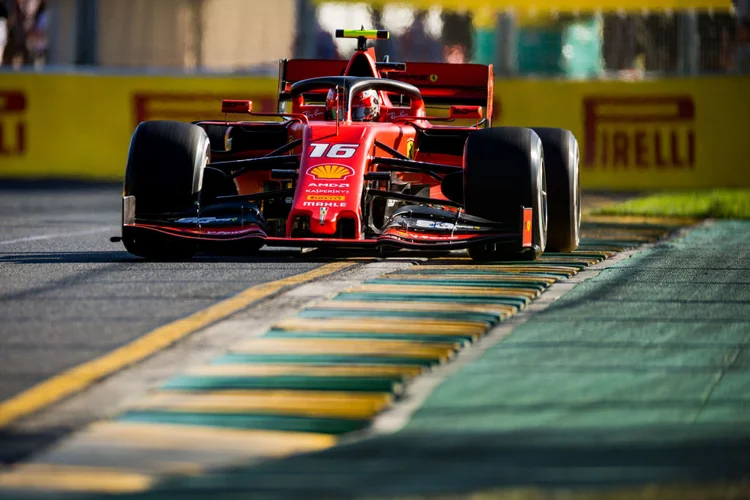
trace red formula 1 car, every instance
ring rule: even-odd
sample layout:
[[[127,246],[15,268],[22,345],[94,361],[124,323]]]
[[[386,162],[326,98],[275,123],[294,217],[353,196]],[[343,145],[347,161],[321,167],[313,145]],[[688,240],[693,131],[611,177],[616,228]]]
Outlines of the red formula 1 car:
[[[277,113],[253,113],[251,101],[224,100],[222,112],[266,117],[259,121],[142,122],[131,139],[123,196],[122,240],[129,253],[148,258],[187,257],[200,250],[252,252],[263,246],[393,248],[449,250],[466,248],[474,260],[536,259],[544,250],[571,251],[579,245],[580,201],[577,140],[567,129],[492,127],[493,79],[492,65],[377,62],[374,49],[366,47],[367,39],[388,37],[387,32],[370,30],[337,30],[337,37],[357,38],[358,48],[349,61],[309,60],[281,60]],[[428,116],[436,108],[443,116]]]

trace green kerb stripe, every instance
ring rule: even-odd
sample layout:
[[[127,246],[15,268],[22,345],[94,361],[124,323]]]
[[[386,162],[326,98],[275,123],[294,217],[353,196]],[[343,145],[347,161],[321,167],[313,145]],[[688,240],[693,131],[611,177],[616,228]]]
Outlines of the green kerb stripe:
[[[421,295],[417,294],[393,293],[365,292],[343,292],[332,299],[335,300],[376,301],[404,301],[427,302],[433,302],[491,304],[497,304],[513,306],[518,308],[522,308],[528,303],[528,299],[523,297],[483,296],[464,297],[446,294],[447,295]]]
[[[292,331],[272,329],[265,333],[262,337],[269,338],[322,338],[329,339],[333,338],[348,339],[396,340],[410,341],[428,343],[444,343],[448,342],[463,345],[471,342],[474,335],[441,335],[419,334],[401,334],[379,333],[355,332],[301,331]]]
[[[265,364],[288,363],[316,365],[354,364],[373,365],[401,365],[430,366],[441,363],[441,358],[432,358],[428,359],[422,358],[394,357],[356,356],[334,355],[310,355],[288,354],[261,355],[251,354],[239,354],[231,353],[219,357],[213,360],[211,364],[217,365],[226,364]]]
[[[532,283],[512,281],[503,282],[503,281],[482,280],[452,279],[449,277],[442,278],[437,274],[435,279],[387,279],[387,278],[367,280],[364,284],[410,285],[432,285],[455,286],[477,287],[526,290],[543,291],[545,287],[537,283]]]
[[[277,415],[255,414],[196,413],[192,412],[164,411],[130,411],[120,416],[116,420],[127,422],[142,422],[181,425],[189,425],[244,429],[258,429],[280,431],[308,432],[332,434],[340,434],[361,429],[369,425],[367,420],[325,418],[313,418]]]
[[[251,376],[247,377],[237,376],[178,376],[163,384],[162,389],[175,390],[192,390],[196,391],[213,390],[259,389],[288,390],[323,390],[365,392],[392,392],[398,388],[398,382],[402,380],[402,376],[385,377],[369,377],[305,376],[279,376],[259,377]]]
[[[359,310],[347,309],[330,309],[326,308],[322,309],[311,308],[303,310],[299,313],[298,317],[307,318],[334,318],[355,317],[370,318],[374,317],[381,318],[391,317],[441,319],[468,321],[478,321],[487,323],[488,327],[501,319],[499,314],[477,312],[445,311],[390,311],[373,309],[369,310],[365,308]]]

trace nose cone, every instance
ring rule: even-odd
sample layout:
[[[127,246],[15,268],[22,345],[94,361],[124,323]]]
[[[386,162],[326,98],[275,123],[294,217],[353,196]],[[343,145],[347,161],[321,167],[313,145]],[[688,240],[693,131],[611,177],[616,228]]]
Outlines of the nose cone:
[[[361,199],[364,175],[368,166],[368,152],[372,150],[373,140],[370,127],[352,125],[340,126],[337,135],[335,124],[327,123],[310,125],[303,139],[303,154],[300,164],[300,175],[292,211],[288,221],[287,234],[293,237],[361,238]]]

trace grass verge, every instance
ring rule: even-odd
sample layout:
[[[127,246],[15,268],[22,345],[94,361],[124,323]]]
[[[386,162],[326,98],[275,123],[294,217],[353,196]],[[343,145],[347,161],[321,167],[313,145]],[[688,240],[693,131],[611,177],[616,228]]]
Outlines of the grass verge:
[[[593,215],[637,215],[650,216],[731,219],[750,219],[750,189],[718,189],[707,191],[671,192],[654,194],[636,198],[594,210]]]

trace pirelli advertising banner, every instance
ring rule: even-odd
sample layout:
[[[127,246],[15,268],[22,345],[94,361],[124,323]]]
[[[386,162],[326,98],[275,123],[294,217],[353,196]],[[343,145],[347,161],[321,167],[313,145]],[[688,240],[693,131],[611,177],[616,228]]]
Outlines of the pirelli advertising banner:
[[[36,178],[41,177],[118,180],[123,176],[130,137],[136,125],[144,120],[163,119],[189,121],[206,118],[224,119],[220,111],[222,98],[253,98],[255,111],[274,111],[277,85],[275,80],[267,78],[212,76],[199,77],[165,76],[64,75],[24,73],[0,73],[0,177]]]
[[[584,188],[610,190],[646,190],[712,187],[750,187],[750,98],[750,77],[713,77],[635,82],[591,82],[515,80],[496,80],[495,125],[552,126],[573,130],[581,145],[581,180]],[[137,124],[144,120],[169,119],[188,121],[204,118],[220,119],[221,98],[253,99],[255,111],[272,111],[275,107],[276,80],[268,78],[213,76],[199,77],[71,75],[0,73],[0,178],[65,178],[119,181],[123,176],[130,135]],[[487,158],[502,168],[502,159]]]
[[[568,128],[577,136],[581,150],[581,178],[583,187],[616,190],[750,186],[750,107],[747,93],[750,88],[750,77],[710,77],[706,78],[661,80],[638,82],[496,81],[495,92],[498,96],[499,118],[495,124],[529,126],[540,125]]]

